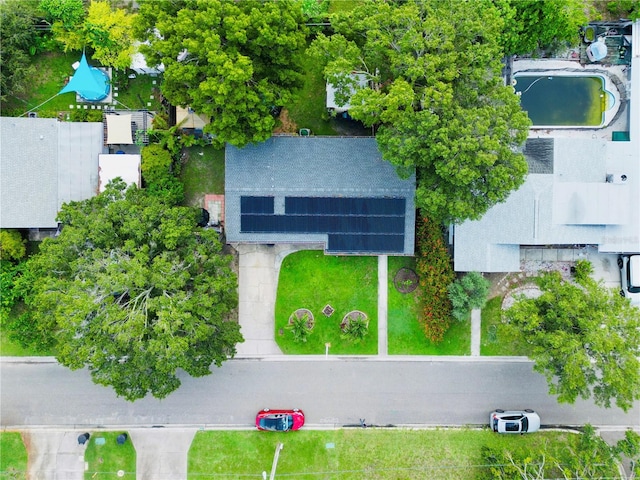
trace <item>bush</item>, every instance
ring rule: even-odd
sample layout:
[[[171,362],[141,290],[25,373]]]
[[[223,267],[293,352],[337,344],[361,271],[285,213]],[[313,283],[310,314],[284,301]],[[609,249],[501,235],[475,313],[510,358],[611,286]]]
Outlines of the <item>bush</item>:
[[[19,231],[15,230],[0,230],[0,260],[19,260],[25,257],[26,253],[26,243]]]
[[[426,218],[418,219],[416,231],[417,248],[416,269],[420,279],[422,310],[421,322],[428,339],[435,343],[441,342],[446,332],[450,326],[452,305],[448,295],[447,288],[455,279],[450,257],[444,242],[443,233],[439,225]]]
[[[365,318],[360,317],[353,319],[353,318],[346,320],[341,337],[342,339],[349,340],[355,343],[360,342],[368,333],[368,324]]]
[[[306,312],[301,318],[296,315],[292,315],[289,325],[287,327],[288,330],[292,332],[293,338],[295,342],[300,343],[306,343],[308,337],[311,333],[311,329],[309,326],[310,317]]]
[[[590,278],[590,277],[593,272],[593,267],[591,263],[587,260],[577,260],[574,269],[574,275],[576,282],[582,285],[586,279]]]
[[[141,170],[144,181],[148,184],[156,183],[171,175],[172,157],[169,151],[166,150],[157,144],[151,144],[141,149]]]
[[[484,278],[481,273],[475,272],[471,272],[459,279],[458,279],[448,286],[448,295],[453,307],[452,316],[459,321],[463,321],[467,320],[472,309],[480,309],[484,307],[486,303],[490,285],[489,281]]]

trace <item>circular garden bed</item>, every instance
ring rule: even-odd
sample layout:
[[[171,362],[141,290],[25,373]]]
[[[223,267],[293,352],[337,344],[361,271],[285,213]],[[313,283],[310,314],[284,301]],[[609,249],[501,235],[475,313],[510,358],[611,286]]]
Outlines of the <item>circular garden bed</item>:
[[[406,267],[402,267],[404,268],[400,268],[394,277],[394,285],[397,291],[401,293],[408,293],[412,292],[417,288],[419,281],[419,277],[415,271]]]
[[[315,324],[315,320],[313,314],[310,310],[304,308],[300,308],[293,312],[289,318],[288,324],[292,325],[294,318],[301,319],[307,316],[307,329],[312,330]]]

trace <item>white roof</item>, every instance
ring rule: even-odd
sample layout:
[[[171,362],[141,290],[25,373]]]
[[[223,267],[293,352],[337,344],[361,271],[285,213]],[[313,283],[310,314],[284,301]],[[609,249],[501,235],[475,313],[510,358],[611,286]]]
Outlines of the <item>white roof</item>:
[[[119,177],[127,184],[133,184],[140,187],[141,179],[140,169],[141,161],[141,156],[138,154],[101,154],[99,157],[99,188],[100,192],[104,191],[109,181]]]
[[[350,105],[348,102],[344,105],[338,105],[335,99],[336,89],[331,83],[327,82],[326,85],[326,108],[333,110],[339,113],[347,111],[350,107]],[[350,74],[349,77],[352,77],[357,83],[359,87],[365,87],[367,84],[367,79],[366,75],[362,74]],[[356,90],[352,87],[350,90],[352,96]]]
[[[107,128],[107,144],[134,144],[132,133],[132,115],[128,114],[106,114]]]

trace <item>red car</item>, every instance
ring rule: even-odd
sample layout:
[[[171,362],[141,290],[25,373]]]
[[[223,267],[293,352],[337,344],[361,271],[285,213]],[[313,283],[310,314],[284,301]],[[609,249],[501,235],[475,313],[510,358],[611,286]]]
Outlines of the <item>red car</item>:
[[[281,431],[298,430],[304,425],[305,421],[304,413],[300,410],[296,408],[289,410],[278,410],[265,408],[259,412],[256,417],[256,426],[259,430],[270,431]]]

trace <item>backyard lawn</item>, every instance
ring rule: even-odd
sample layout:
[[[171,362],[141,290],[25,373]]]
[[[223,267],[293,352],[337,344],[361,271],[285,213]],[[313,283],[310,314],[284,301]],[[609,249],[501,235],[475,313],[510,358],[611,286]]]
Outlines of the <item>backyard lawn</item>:
[[[285,354],[325,354],[325,343],[331,343],[330,354],[377,354],[377,257],[356,257],[324,255],[322,251],[313,250],[296,252],[287,256],[283,261],[280,272],[275,310],[275,340]],[[354,310],[362,311],[369,317],[368,333],[361,342],[355,343],[342,338],[340,324],[346,314]],[[315,326],[306,343],[297,343],[293,341],[292,333],[286,328],[290,317],[296,310],[302,308],[310,310],[315,318]],[[325,316],[321,311],[328,303],[335,310],[330,317]]]
[[[470,321],[461,322],[453,321],[442,342],[435,344],[426,338],[421,324],[418,319],[420,312],[420,291],[419,287],[411,293],[401,293],[394,287],[394,277],[400,268],[409,268],[415,271],[415,257],[388,257],[388,353],[400,355],[470,355]]]
[[[277,477],[284,475],[299,479],[331,478],[340,480],[370,478],[383,479],[400,479],[417,478],[462,480],[479,478],[480,473],[488,473],[479,466],[484,463],[480,452],[483,446],[516,452],[526,448],[536,449],[547,443],[547,449],[561,455],[562,447],[573,434],[562,432],[542,432],[528,436],[497,435],[487,430],[471,430],[467,429],[439,430],[377,429],[371,428],[324,431],[302,430],[298,432],[272,433],[241,431],[202,431],[197,433],[191,446],[188,462],[188,478],[194,480],[222,476],[229,478],[252,477],[259,478],[263,471],[270,473],[276,445],[280,442],[284,444],[277,466]]]
[[[135,480],[136,476],[136,451],[129,437],[123,445],[118,444],[116,440],[118,436],[124,432],[94,432],[91,436],[85,454],[85,461],[88,466],[84,476],[85,480],[100,479],[110,479],[121,478]],[[104,443],[99,445],[97,440],[104,439]],[[122,475],[118,474],[122,471]]]
[[[5,479],[25,479],[27,468],[27,452],[20,433],[18,432],[0,432],[0,478]]]
[[[180,178],[184,185],[185,197],[184,204],[190,206],[204,206],[202,202],[205,194],[224,194],[224,176],[225,172],[224,163],[224,149],[216,149],[211,146],[202,147],[200,146],[193,146],[186,149],[187,155],[186,163],[182,165],[182,169]]]

